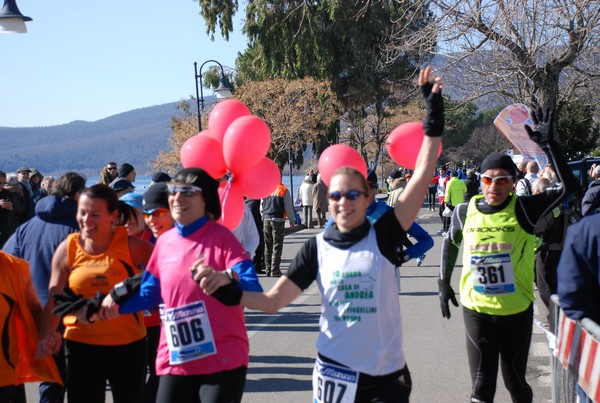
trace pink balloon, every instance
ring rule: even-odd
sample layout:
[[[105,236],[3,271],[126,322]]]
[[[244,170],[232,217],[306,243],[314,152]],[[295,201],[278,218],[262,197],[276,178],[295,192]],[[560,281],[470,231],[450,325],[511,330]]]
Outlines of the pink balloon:
[[[221,216],[217,222],[218,222],[233,231],[241,222],[244,212],[244,200],[241,192],[237,186],[228,180],[227,182],[222,182],[218,190],[221,206]]]
[[[359,171],[363,176],[367,177],[367,169],[365,161],[355,149],[347,145],[341,144],[335,144],[325,149],[321,155],[318,162],[318,170],[324,183],[328,186],[333,173],[338,169],[344,166],[349,166]]]
[[[271,137],[269,128],[263,120],[255,116],[242,116],[230,124],[223,139],[223,154],[225,162],[230,171],[235,174],[239,174],[244,170],[257,164],[260,160],[264,158],[270,147]]]
[[[226,172],[226,166],[223,157],[221,145],[215,139],[205,136],[202,131],[199,135],[193,136],[186,141],[181,148],[180,153],[181,162],[184,168],[195,167],[204,169],[210,176],[216,179],[221,178]]]
[[[417,159],[425,134],[421,122],[408,122],[397,127],[391,132],[386,141],[386,149],[393,160],[400,166],[409,169],[415,169]],[[437,157],[439,158],[442,152],[442,145],[440,144]]]
[[[223,138],[227,130],[228,126],[238,118],[242,116],[251,115],[250,111],[245,104],[238,100],[232,99],[227,99],[216,104],[211,111],[208,124],[210,131],[210,136],[212,137],[220,143],[223,143]]]
[[[255,165],[241,172],[234,176],[234,181],[241,191],[244,196],[254,199],[258,199],[269,196],[278,186],[280,182],[281,176],[278,166],[273,161],[267,157],[265,157]]]

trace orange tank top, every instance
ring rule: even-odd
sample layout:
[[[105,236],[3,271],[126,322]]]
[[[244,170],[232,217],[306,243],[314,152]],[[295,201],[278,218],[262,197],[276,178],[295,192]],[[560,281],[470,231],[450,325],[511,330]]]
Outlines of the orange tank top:
[[[80,243],[80,233],[70,234],[67,238],[67,263],[69,272],[68,285],[76,294],[81,294],[86,298],[95,297],[97,292],[108,294],[114,285],[126,278],[141,272],[135,265],[131,256],[127,232],[125,227],[116,227],[111,244],[104,253],[97,255],[91,255],[84,250]],[[142,314],[138,313],[122,315],[115,319],[98,321],[90,324],[80,323],[74,315],[64,317],[65,328],[64,339],[95,345],[125,345],[141,339],[146,335]]]
[[[19,384],[26,382],[37,382],[43,380],[63,384],[52,357],[47,357],[40,359],[35,358],[36,350],[39,340],[37,328],[27,302],[26,289],[31,279],[29,271],[29,264],[25,261],[0,251],[0,337],[2,341],[2,346],[0,353],[0,387]]]

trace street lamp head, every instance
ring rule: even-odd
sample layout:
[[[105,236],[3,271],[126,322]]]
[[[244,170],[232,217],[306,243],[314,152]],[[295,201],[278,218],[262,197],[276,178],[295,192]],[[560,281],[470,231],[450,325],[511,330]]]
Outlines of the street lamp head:
[[[27,33],[27,28],[24,21],[32,21],[32,18],[24,16],[19,10],[16,3],[16,0],[5,0],[3,8],[0,11],[0,33]]]
[[[223,76],[222,75],[219,86],[218,88],[214,90],[215,96],[219,99],[223,99],[231,97],[232,93],[230,88],[227,85],[225,81],[225,77]]]
[[[196,92],[197,112],[198,126],[199,132],[202,131],[201,116],[201,110],[204,109],[203,87],[202,82],[202,68],[208,63],[212,63],[216,64],[220,67],[221,73],[220,83],[218,88],[214,90],[215,96],[219,99],[227,98],[232,95],[231,90],[227,85],[223,67],[220,63],[215,60],[207,60],[201,65],[199,70],[196,62],[194,62],[195,78]]]

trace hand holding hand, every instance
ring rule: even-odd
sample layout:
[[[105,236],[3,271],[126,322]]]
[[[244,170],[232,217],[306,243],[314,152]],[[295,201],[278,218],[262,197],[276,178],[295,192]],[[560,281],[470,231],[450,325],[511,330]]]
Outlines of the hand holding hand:
[[[54,354],[58,353],[61,347],[62,343],[62,337],[59,332],[55,332],[43,338],[39,341],[37,348],[35,358],[39,359]]]
[[[525,128],[531,140],[540,145],[548,144],[554,140],[553,135],[553,124],[554,112],[548,108],[544,112],[539,106],[536,112],[531,111],[531,117],[535,126],[535,131],[528,125],[524,125]]]
[[[222,286],[230,284],[230,280],[226,273],[222,271],[217,271],[211,266],[204,264],[204,258],[202,257],[195,262],[190,269],[192,273],[192,277],[199,285],[205,294],[212,295],[216,290]]]
[[[110,293],[104,297],[97,313],[90,315],[90,321],[94,322],[98,320],[106,320],[115,318],[119,316],[119,306],[114,300]]]
[[[448,301],[452,302],[454,306],[458,307],[459,306],[455,296],[455,293],[450,284],[447,284],[445,280],[439,278],[438,283],[439,293],[440,305],[442,312],[443,317],[450,319],[451,315],[449,306]]]

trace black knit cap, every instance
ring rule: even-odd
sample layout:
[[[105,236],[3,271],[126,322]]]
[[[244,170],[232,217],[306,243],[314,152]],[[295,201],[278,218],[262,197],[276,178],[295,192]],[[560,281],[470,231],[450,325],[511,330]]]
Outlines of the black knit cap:
[[[481,167],[481,174],[485,173],[488,169],[504,169],[511,175],[515,178],[517,168],[510,156],[500,153],[492,153],[487,156],[483,161]]]
[[[118,177],[124,178],[125,177],[134,170],[134,168],[131,164],[127,163],[123,163],[118,169]]]
[[[142,205],[142,209],[147,210],[152,210],[158,208],[169,208],[168,200],[167,183],[165,182],[160,182],[152,185],[147,189],[143,196]]]
[[[221,209],[218,191],[218,182],[214,179],[205,171],[199,168],[184,168],[176,173],[171,182],[173,184],[188,184],[196,186],[202,189],[202,194],[206,207],[206,213],[211,214],[213,219],[218,220],[221,215]]]
[[[370,187],[376,189],[378,186],[378,179],[374,169],[370,169],[367,176],[367,182],[369,186]]]

